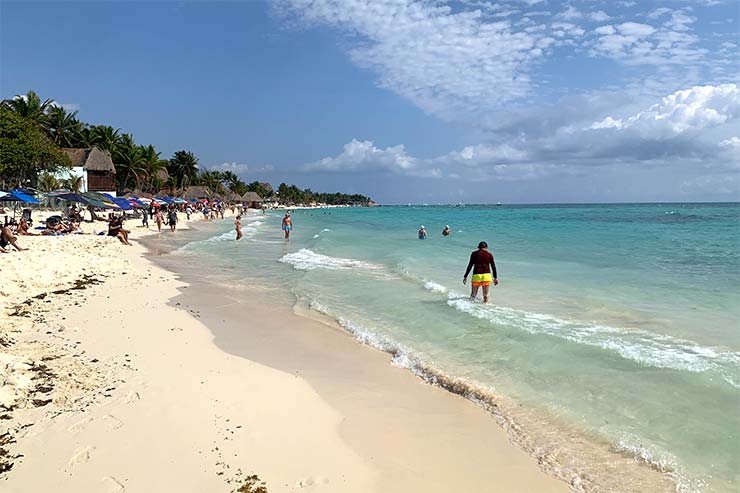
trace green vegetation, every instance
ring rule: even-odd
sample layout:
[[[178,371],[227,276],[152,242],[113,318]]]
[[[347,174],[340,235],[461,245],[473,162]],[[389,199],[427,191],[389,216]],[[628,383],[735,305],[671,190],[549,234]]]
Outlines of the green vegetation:
[[[372,202],[370,198],[364,195],[354,194],[350,195],[341,193],[322,193],[314,192],[309,189],[302,190],[293,185],[288,185],[282,182],[278,188],[277,193],[282,203],[291,204],[299,204],[322,203],[332,205],[366,205]]]
[[[69,167],[71,163],[62,149],[96,147],[109,152],[116,169],[116,183],[119,194],[131,191],[149,192],[155,194],[180,194],[189,186],[206,186],[213,194],[242,196],[247,192],[255,192],[264,199],[273,199],[288,204],[325,203],[335,205],[368,204],[370,199],[362,195],[350,195],[338,193],[317,193],[308,189],[302,190],[293,185],[281,184],[276,195],[268,184],[255,181],[248,184],[231,171],[200,170],[198,158],[191,151],[183,150],[175,152],[170,159],[163,159],[153,145],[140,145],[135,142],[133,135],[108,125],[94,125],[78,120],[76,110],[71,112],[49,99],[43,100],[33,91],[0,102],[0,188],[33,187],[45,192],[62,187],[78,191],[82,185],[81,179],[70,178],[59,180],[51,174]]]

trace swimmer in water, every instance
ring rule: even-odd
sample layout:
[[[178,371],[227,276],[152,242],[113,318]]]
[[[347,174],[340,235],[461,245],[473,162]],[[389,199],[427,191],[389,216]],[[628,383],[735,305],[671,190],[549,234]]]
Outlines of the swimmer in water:
[[[442,232],[442,235],[445,237],[449,236],[451,233],[451,231],[449,225],[446,225]]]
[[[427,236],[427,232],[423,224],[421,226],[418,232],[418,238],[422,240],[426,239]]]
[[[241,226],[242,228],[241,219],[241,215],[237,215],[234,224],[235,224],[236,236],[236,241],[240,240],[243,236]]]
[[[471,292],[470,298],[472,300],[476,298],[479,288],[482,287],[483,291],[483,302],[488,303],[490,287],[492,283],[494,286],[498,285],[497,271],[493,255],[487,250],[488,246],[485,241],[481,241],[478,246],[478,250],[471,253],[470,259],[463,280],[463,284],[467,283],[468,275],[473,268]]]

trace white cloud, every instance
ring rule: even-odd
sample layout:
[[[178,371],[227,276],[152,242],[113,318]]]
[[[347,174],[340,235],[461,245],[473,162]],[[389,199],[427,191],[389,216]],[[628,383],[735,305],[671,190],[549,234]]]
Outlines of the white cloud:
[[[594,167],[623,166],[646,167],[683,165],[691,167],[699,164],[710,165],[718,172],[737,169],[740,143],[735,124],[740,118],[740,92],[734,83],[716,86],[699,86],[675,92],[642,110],[628,111],[626,115],[611,114],[584,126],[569,123],[579,118],[575,112],[604,111],[606,101],[612,101],[611,111],[622,103],[609,94],[597,99],[570,101],[568,106],[563,105],[530,113],[522,118],[512,114],[506,119],[514,122],[512,128],[498,127],[491,142],[468,146],[432,158],[420,158],[408,154],[402,144],[381,149],[369,141],[354,140],[345,145],[341,153],[304,166],[306,171],[359,172],[378,170],[404,175],[477,181],[512,181],[533,180],[555,175],[579,175]],[[549,122],[540,128],[527,127],[533,120]],[[717,132],[726,136],[716,139]]]
[[[606,12],[600,10],[600,11],[593,12],[589,14],[589,18],[593,21],[598,22],[603,22],[608,20],[611,19],[611,15],[610,17]]]
[[[270,165],[262,165],[256,166],[245,163],[231,162],[224,162],[220,164],[212,166],[207,166],[207,170],[226,171],[230,171],[234,173],[238,176],[242,177],[248,174],[261,173],[270,172],[274,170],[274,166]]]
[[[736,84],[727,84],[718,86],[698,86],[685,90],[681,90],[663,98],[661,102],[652,106],[648,109],[628,117],[618,118],[607,116],[602,120],[591,125],[589,129],[614,129],[618,130],[633,129],[638,130],[647,136],[656,137],[668,137],[690,131],[719,126],[740,117],[740,92]]]
[[[729,149],[740,152],[740,137],[734,136],[730,138],[723,140],[720,144],[721,147]]]
[[[698,47],[699,38],[690,32],[691,26],[696,19],[678,11],[671,11],[671,18],[659,26],[629,21],[618,24],[600,26],[592,31],[596,36],[591,43],[590,54],[595,57],[612,58],[628,65],[683,65],[688,66],[702,61],[707,53],[706,49]]]
[[[373,142],[368,140],[360,141],[355,139],[344,145],[343,150],[339,155],[332,157],[327,157],[313,163],[308,164],[304,167],[309,170],[334,171],[354,171],[371,169],[413,173],[417,170],[417,160],[407,154],[403,145],[399,145],[382,149],[375,146]]]
[[[398,93],[426,111],[439,116],[456,117],[461,113],[484,112],[529,94],[533,84],[529,74],[534,63],[542,59],[553,38],[543,29],[523,30],[507,20],[491,20],[480,10],[458,11],[437,2],[415,2],[408,0],[275,0],[278,11],[287,15],[293,14],[309,25],[327,25],[349,35],[351,39],[350,57],[355,63],[376,73],[379,78],[379,85]]]

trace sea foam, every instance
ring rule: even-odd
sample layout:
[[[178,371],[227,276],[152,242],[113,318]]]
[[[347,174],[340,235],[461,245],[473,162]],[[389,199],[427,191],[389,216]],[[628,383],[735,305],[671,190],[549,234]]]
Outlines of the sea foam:
[[[354,270],[379,271],[383,270],[382,266],[354,259],[337,257],[333,257],[317,253],[305,248],[296,252],[285,255],[278,261],[292,265],[296,270],[313,270],[317,269],[338,270]]]
[[[580,344],[598,347],[645,366],[697,372],[715,372],[731,385],[740,389],[740,383],[737,379],[737,369],[740,364],[740,354],[736,352],[701,346],[693,342],[664,335],[655,334],[639,329],[616,328],[598,324],[588,324],[564,320],[553,316],[529,312],[512,308],[478,303],[459,293],[449,292],[448,305],[462,312],[497,325],[503,325],[526,331],[532,334],[545,334]]]

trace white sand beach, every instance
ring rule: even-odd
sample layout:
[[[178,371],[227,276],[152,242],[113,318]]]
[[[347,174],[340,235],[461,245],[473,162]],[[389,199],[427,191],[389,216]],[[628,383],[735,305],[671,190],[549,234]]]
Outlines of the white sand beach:
[[[506,433],[485,410],[390,365],[388,355],[359,345],[342,332],[256,297],[239,301],[243,316],[240,330],[247,332],[262,357],[251,359],[227,353],[214,343],[213,325],[233,323],[234,318],[204,321],[183,279],[151,262],[144,247],[135,240],[147,231],[132,226],[134,246],[127,248],[114,238],[92,235],[19,238],[30,250],[3,255],[3,281],[0,287],[0,445],[6,470],[0,477],[1,490],[16,493],[38,491],[73,492],[256,492],[260,491],[397,492],[567,491],[569,485],[544,474],[533,459],[510,442]],[[327,354],[326,362],[305,363],[279,327],[300,327],[302,347]],[[352,361],[353,372],[336,371],[337,354]]]

